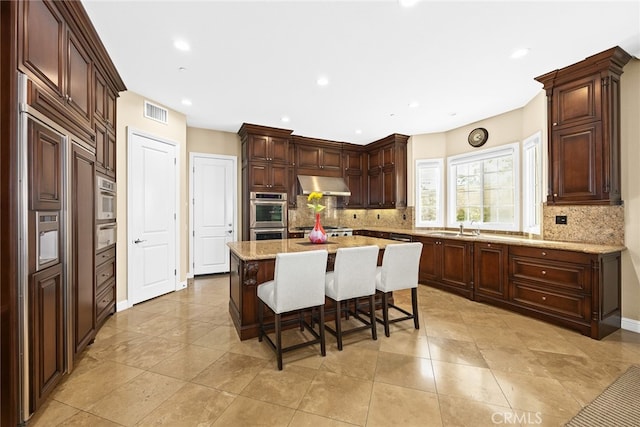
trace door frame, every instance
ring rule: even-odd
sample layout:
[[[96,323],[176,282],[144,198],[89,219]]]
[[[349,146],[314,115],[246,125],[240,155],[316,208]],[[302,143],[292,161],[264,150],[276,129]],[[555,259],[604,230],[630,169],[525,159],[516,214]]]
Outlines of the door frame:
[[[125,244],[127,256],[127,309],[133,306],[130,296],[132,279],[131,269],[132,261],[132,251],[130,250],[133,245],[129,224],[133,215],[132,208],[133,204],[131,200],[131,179],[133,166],[129,160],[132,158],[133,145],[132,138],[135,135],[145,138],[154,140],[174,147],[176,157],[174,173],[175,193],[175,201],[174,199],[176,220],[174,222],[175,263],[176,273],[174,280],[174,291],[184,288],[180,284],[181,271],[180,260],[181,251],[180,250],[180,170],[179,153],[178,149],[180,144],[174,141],[151,134],[129,126],[127,126],[127,186],[127,206],[126,229],[126,240]]]
[[[234,220],[233,241],[237,241],[239,220],[238,215],[238,188],[237,165],[237,156],[231,155],[214,154],[197,152],[189,152],[189,190],[188,207],[189,211],[188,215],[189,219],[188,246],[189,250],[188,270],[187,279],[193,279],[194,275],[193,269],[194,263],[194,254],[195,248],[193,210],[194,191],[193,184],[193,174],[194,160],[199,157],[211,159],[232,160],[233,190],[232,188],[233,200],[233,216]]]

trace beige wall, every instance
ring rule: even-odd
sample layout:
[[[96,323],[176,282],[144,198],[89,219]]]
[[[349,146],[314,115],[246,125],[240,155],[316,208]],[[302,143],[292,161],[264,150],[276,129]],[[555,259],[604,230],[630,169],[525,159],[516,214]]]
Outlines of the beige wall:
[[[198,128],[187,127],[187,152],[188,162],[191,153],[197,153],[233,156],[237,158],[237,184],[238,191],[235,223],[237,231],[238,239],[242,240],[241,217],[242,219],[241,170],[241,144],[240,137],[235,133]],[[187,171],[192,169],[189,163]],[[190,257],[187,252],[187,259]],[[191,215],[190,210],[187,215]]]
[[[622,309],[623,317],[640,321],[640,219],[640,148],[640,60],[634,59],[624,67],[624,73],[621,78],[621,147],[622,197],[624,201],[625,233],[624,239],[627,250],[622,255]]]
[[[118,143],[116,164],[118,200],[117,209],[118,241],[116,246],[117,254],[117,303],[125,302],[128,296],[127,263],[127,181],[127,160],[128,144],[127,137],[128,129],[137,130],[156,137],[176,143],[179,156],[178,162],[180,174],[179,192],[180,196],[180,210],[178,214],[180,223],[179,262],[179,277],[180,283],[186,281],[187,266],[187,235],[188,231],[187,198],[186,152],[186,117],[182,114],[169,109],[168,124],[164,124],[145,118],[143,112],[145,98],[132,92],[128,91],[120,94],[117,103],[117,139]]]

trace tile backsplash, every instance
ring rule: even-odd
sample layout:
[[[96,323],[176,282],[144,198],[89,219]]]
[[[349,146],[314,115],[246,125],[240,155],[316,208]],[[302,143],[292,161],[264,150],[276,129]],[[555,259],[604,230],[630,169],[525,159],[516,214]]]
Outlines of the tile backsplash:
[[[624,206],[589,206],[575,205],[567,206],[543,205],[543,239],[550,240],[615,245],[624,245]],[[556,216],[567,216],[567,224],[556,224]]]
[[[581,205],[561,206],[543,205],[543,239],[552,240],[611,245],[624,245],[624,206],[586,206]],[[412,229],[414,222],[414,206],[401,209],[337,209],[337,198],[333,196],[325,196],[321,202],[327,207],[321,214],[323,225],[348,227],[356,229],[366,227],[388,227],[396,229]],[[307,196],[297,196],[297,209],[289,209],[289,228],[312,226],[315,220],[315,216],[307,206]],[[567,224],[556,224],[556,216],[567,216]]]
[[[402,209],[337,209],[337,198],[334,196],[324,196],[321,203],[327,207],[321,214],[323,225],[349,227],[356,229],[369,226],[382,227],[389,227],[405,229],[411,229],[413,226],[413,207],[409,207]],[[307,196],[297,196],[297,209],[289,209],[288,214],[289,228],[305,226],[313,226],[315,217],[310,208],[306,208],[307,202]]]

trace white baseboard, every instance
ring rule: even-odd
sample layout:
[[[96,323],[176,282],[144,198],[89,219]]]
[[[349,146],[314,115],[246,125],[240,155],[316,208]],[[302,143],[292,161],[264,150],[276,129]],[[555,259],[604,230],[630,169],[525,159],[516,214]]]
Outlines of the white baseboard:
[[[129,300],[125,300],[116,303],[116,312],[120,312],[130,308],[128,301]]]
[[[621,327],[622,329],[637,333],[640,333],[640,321],[632,319],[624,318],[624,316],[621,320]]]

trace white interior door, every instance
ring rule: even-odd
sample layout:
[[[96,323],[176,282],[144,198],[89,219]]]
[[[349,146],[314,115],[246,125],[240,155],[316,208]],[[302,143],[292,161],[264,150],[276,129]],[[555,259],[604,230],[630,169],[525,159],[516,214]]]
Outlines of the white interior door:
[[[232,156],[215,156],[193,153],[191,157],[192,173],[192,246],[192,267],[194,275],[220,273],[229,271],[229,249],[226,244],[231,241],[236,240],[235,213],[237,188],[236,177],[236,158]]]
[[[129,132],[129,136],[128,243],[128,298],[131,305],[144,301],[175,290],[177,283],[177,263],[176,259],[177,235],[177,178],[176,149],[175,145],[134,132]]]

